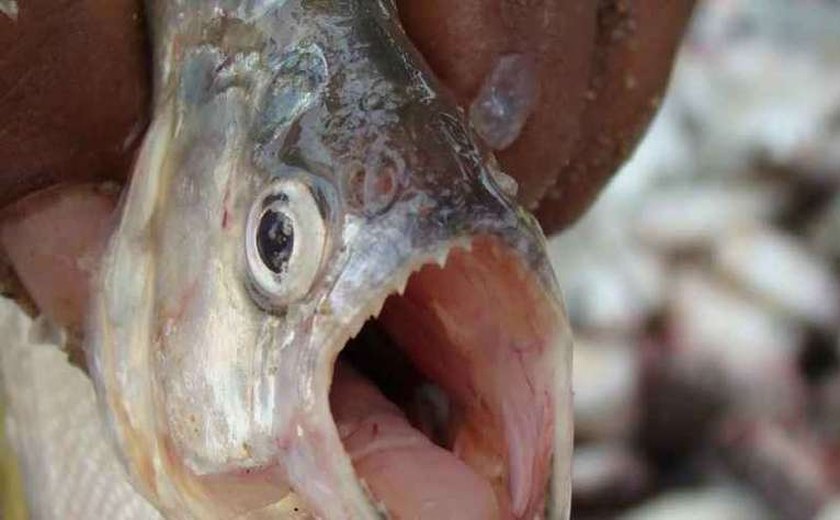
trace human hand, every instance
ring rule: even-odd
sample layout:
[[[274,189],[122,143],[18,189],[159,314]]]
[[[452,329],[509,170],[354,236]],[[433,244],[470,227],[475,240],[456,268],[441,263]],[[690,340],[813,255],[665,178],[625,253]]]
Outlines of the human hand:
[[[58,323],[78,328],[82,322],[88,279],[118,196],[118,190],[101,188],[102,180],[124,181],[147,118],[150,83],[140,0],[76,0],[57,3],[51,0],[22,1],[16,22],[0,14],[0,85],[0,165],[0,247],[36,305]],[[401,0],[397,2],[406,30],[435,71],[464,107],[470,106],[501,56],[515,54],[527,57],[536,87],[535,101],[517,138],[496,153],[505,170],[519,182],[519,201],[535,212],[548,233],[562,228],[577,219],[631,150],[657,107],[669,75],[672,60],[693,3],[689,0],[602,0],[595,2],[548,0]]]

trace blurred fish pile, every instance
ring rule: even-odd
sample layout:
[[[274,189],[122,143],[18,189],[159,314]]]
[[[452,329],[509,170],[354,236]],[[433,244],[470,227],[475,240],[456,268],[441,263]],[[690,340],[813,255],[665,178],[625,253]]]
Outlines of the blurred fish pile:
[[[576,335],[575,382],[577,447],[574,466],[574,519],[840,519],[840,180],[840,2],[827,0],[709,0],[700,6],[679,61],[663,109],[638,151],[591,212],[576,226],[550,244]]]

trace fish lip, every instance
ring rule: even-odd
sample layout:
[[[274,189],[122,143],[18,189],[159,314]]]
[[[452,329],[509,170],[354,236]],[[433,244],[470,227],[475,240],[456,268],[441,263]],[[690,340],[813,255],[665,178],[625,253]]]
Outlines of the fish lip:
[[[337,328],[331,338],[325,342],[328,347],[322,359],[324,364],[319,372],[329,375],[318,383],[317,399],[326,400],[339,354],[351,340],[357,336],[368,321],[381,316],[389,298],[404,295],[413,277],[427,268],[445,269],[453,256],[458,254],[471,255],[476,244],[488,243],[517,261],[521,270],[540,286],[544,296],[557,304],[555,316],[558,333],[558,343],[552,347],[553,355],[558,356],[558,386],[553,389],[552,419],[561,421],[560,426],[551,425],[551,454],[555,457],[549,464],[554,470],[552,479],[550,471],[544,482],[533,482],[520,475],[506,484],[513,496],[511,506],[517,519],[534,511],[543,511],[545,507],[558,512],[553,518],[568,515],[568,490],[563,475],[568,475],[571,447],[571,392],[569,378],[571,338],[562,303],[552,275],[547,278],[538,264],[545,259],[532,260],[521,248],[507,240],[505,234],[491,232],[455,238],[445,242],[426,253],[412,257],[389,278],[388,282],[362,303],[359,310]],[[357,475],[356,484],[363,488],[369,504],[373,509],[383,510],[371,491]],[[540,504],[532,503],[535,486],[542,488],[535,494],[543,497]],[[337,429],[336,420],[330,415],[332,427]],[[508,463],[508,472],[517,470]],[[351,457],[344,449],[344,456]],[[508,450],[516,450],[507,445]]]

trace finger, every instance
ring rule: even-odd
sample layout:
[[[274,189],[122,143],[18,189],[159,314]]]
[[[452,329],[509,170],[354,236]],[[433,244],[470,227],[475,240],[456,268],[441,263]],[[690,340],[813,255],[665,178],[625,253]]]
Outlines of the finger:
[[[693,0],[601,0],[598,5],[598,31],[592,69],[579,136],[574,146],[569,163],[561,169],[547,195],[540,203],[537,216],[547,232],[564,228],[586,210],[606,183],[633,150],[646,127],[658,108],[669,79],[672,61],[694,4]]]
[[[536,0],[525,2],[513,2],[506,0],[398,0],[398,7],[406,30],[435,72],[454,93],[462,106],[469,106],[502,58],[511,55],[524,55],[533,60],[537,99],[519,136],[512,144],[499,152],[498,157],[506,169],[520,184],[519,200],[531,209],[540,200],[570,154],[579,130],[595,35],[595,3],[566,0]]]
[[[398,4],[407,30],[441,79],[453,90],[461,103],[468,107],[499,60],[512,52],[529,54],[537,59],[538,100],[519,137],[510,146],[496,153],[506,171],[520,183],[519,201],[532,210],[539,207],[538,217],[548,233],[560,229],[578,218],[629,153],[657,107],[669,75],[672,59],[693,6],[692,0],[651,0],[579,2],[568,0],[536,0],[524,4],[500,0],[468,0],[453,6],[445,0],[400,0]]]
[[[149,91],[141,0],[26,0],[20,2],[17,21],[0,13],[0,163],[0,208],[34,191],[63,182],[74,182],[126,174],[133,150],[142,133]]]
[[[87,302],[91,272],[96,265],[110,227],[111,219],[117,199],[116,190],[88,184],[58,186],[23,199],[6,210],[0,225],[0,249],[4,250],[17,275],[38,308],[55,323],[68,327],[73,331],[81,331]]]

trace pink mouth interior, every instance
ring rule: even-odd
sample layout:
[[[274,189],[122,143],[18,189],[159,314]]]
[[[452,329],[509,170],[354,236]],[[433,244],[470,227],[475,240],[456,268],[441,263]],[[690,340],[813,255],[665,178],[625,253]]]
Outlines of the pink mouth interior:
[[[331,406],[344,446],[371,495],[394,518],[532,518],[541,513],[550,472],[554,422],[554,345],[559,331],[558,309],[534,273],[522,266],[518,258],[489,239],[479,239],[470,250],[452,251],[444,267],[429,264],[412,276],[403,295],[390,295],[379,317],[369,322],[341,353],[331,390]]]

